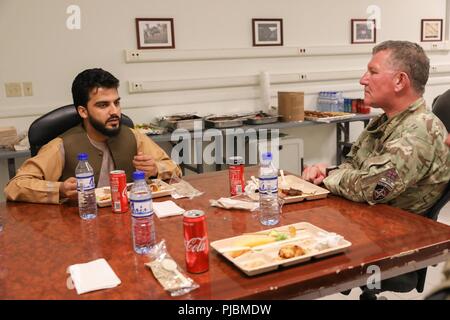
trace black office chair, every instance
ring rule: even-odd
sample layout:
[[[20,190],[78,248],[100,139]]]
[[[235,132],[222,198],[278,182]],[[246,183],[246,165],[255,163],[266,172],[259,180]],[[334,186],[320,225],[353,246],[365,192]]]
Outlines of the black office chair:
[[[35,156],[41,147],[50,141],[81,122],[82,118],[80,117],[73,104],[60,107],[45,114],[34,121],[30,126],[28,132],[28,137],[30,145],[31,156]],[[129,117],[122,113],[122,124],[132,128],[134,127],[134,123]]]
[[[449,202],[450,198],[450,183],[449,181],[446,188],[444,193],[441,197],[426,214],[427,218],[437,221],[440,210]],[[418,281],[416,289],[419,293],[423,292],[425,284],[426,276],[427,272],[427,268],[425,268],[418,271],[417,270],[418,276]]]
[[[433,101],[432,108],[432,112],[443,122],[447,130],[450,134],[450,90],[448,90],[441,95],[437,96]],[[450,198],[450,182],[449,182],[442,197],[439,199],[427,213],[426,216],[430,219],[437,221],[440,210],[449,202]],[[418,283],[416,288],[418,292],[422,293],[424,289],[427,271],[427,267],[418,271]]]
[[[433,101],[432,108],[432,112],[443,122],[446,127],[447,130],[450,134],[450,90],[447,90],[447,91],[440,95],[436,97]]]

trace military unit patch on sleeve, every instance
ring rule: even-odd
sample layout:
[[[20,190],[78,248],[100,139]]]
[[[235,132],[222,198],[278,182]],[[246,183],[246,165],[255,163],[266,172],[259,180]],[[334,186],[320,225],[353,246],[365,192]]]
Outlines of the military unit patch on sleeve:
[[[373,194],[373,200],[378,201],[382,200],[388,196],[390,192],[394,189],[395,185],[395,183],[398,179],[399,177],[394,167],[385,172],[377,183],[374,189]]]

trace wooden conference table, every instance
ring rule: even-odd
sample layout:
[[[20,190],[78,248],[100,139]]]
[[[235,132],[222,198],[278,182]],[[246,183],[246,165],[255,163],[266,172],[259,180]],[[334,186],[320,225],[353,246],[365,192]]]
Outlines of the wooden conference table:
[[[190,275],[201,287],[176,299],[283,299],[295,297],[315,298],[365,284],[368,277],[373,274],[366,271],[371,264],[380,267],[382,279],[419,269],[448,259],[450,246],[450,227],[386,205],[369,206],[365,204],[355,203],[331,195],[327,199],[301,202],[284,206],[280,225],[306,221],[331,232],[342,235],[353,244],[346,252],[256,276],[248,277],[212,249],[210,256],[210,267],[208,272]],[[90,222],[79,219],[77,206],[16,203],[0,203],[0,219],[4,227],[0,234],[0,299],[172,299],[155,279],[151,271],[143,265],[149,258],[133,253],[131,239],[130,214],[112,214],[110,207],[100,209],[98,217]],[[185,177],[193,186],[205,192],[202,196],[190,200],[186,199],[174,200],[185,209],[201,209],[206,211],[210,241],[263,229],[250,212],[209,207],[209,200],[229,195],[228,186],[228,170]],[[118,287],[79,295],[73,290],[68,289],[66,283],[68,266],[93,260],[98,258],[105,258],[122,282]],[[156,219],[156,228],[158,239],[166,239],[169,252],[184,270],[184,252],[182,216]],[[256,173],[256,168],[247,168],[246,176]],[[169,200],[165,197],[154,201]]]

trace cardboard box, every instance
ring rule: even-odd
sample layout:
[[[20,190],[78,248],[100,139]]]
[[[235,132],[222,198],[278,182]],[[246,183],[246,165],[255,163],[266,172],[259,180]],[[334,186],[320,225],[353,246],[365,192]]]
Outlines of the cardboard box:
[[[17,131],[15,127],[0,127],[0,147],[11,147],[16,143],[18,142],[18,138]]]
[[[298,121],[304,121],[304,92],[278,92],[278,114],[283,117],[279,120],[283,122]]]

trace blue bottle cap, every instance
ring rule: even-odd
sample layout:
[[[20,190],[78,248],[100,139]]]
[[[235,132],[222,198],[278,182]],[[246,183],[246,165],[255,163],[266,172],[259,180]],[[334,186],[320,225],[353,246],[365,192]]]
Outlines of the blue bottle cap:
[[[83,161],[88,160],[88,155],[85,153],[79,153],[78,155],[78,159],[79,161]]]
[[[264,152],[266,153],[262,153],[262,159],[265,160],[272,160],[272,153],[270,152]]]
[[[133,172],[133,180],[141,180],[145,179],[145,173],[142,171],[136,170],[138,171]]]

